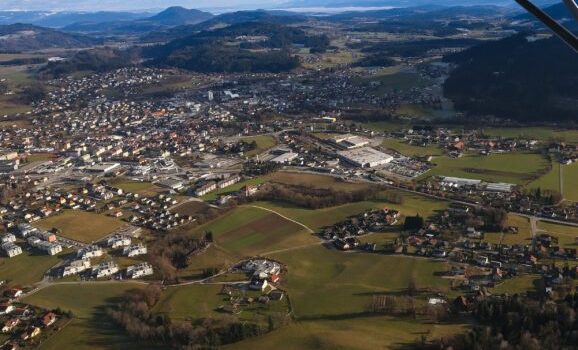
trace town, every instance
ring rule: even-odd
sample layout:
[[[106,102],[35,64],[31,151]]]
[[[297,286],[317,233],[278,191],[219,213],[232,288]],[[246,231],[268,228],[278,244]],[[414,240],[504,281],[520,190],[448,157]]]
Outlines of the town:
[[[208,15],[208,25],[203,22],[123,33],[126,24],[149,28],[151,22],[110,22],[112,32],[82,31],[74,35],[94,35],[96,41],[84,48],[0,51],[0,129],[0,349],[57,348],[103,349],[114,343],[123,348],[262,348],[275,345],[280,348],[472,348],[468,342],[488,336],[488,349],[497,344],[506,349],[542,344],[541,333],[558,349],[576,340],[575,304],[578,273],[578,131],[574,122],[526,121],[466,110],[464,101],[446,91],[477,48],[521,37],[524,44],[555,40],[520,13],[500,6],[444,7],[437,12],[425,6],[390,16],[392,9],[317,15],[286,14],[262,10]],[[569,316],[555,325],[547,310]],[[208,57],[200,69],[185,57]],[[177,31],[188,25],[192,35],[179,38]],[[193,51],[169,51],[184,43]],[[241,50],[232,63],[226,61],[235,49]],[[425,20],[423,16],[440,16],[440,21]],[[518,313],[515,323],[505,310]],[[551,97],[564,102],[570,97]]]

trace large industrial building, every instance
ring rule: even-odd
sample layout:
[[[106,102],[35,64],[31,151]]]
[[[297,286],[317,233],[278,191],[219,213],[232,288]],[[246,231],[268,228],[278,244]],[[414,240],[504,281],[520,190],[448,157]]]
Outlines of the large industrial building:
[[[394,157],[390,155],[374,149],[369,147],[362,148],[338,152],[339,157],[343,160],[355,166],[365,168],[371,168],[390,163],[394,158]]]
[[[97,164],[90,166],[88,166],[84,169],[88,172],[94,173],[107,174],[112,172],[120,168],[122,166],[118,163],[99,163],[101,164]]]
[[[355,135],[349,134],[344,134],[346,135],[341,135],[331,138],[331,140],[334,144],[343,149],[351,149],[360,148],[369,145],[369,140],[363,137]]]

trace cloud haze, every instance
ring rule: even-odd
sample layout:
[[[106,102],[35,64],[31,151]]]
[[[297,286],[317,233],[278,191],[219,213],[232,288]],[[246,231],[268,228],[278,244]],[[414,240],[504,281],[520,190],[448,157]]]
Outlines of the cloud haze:
[[[0,0],[0,10],[39,11],[45,10],[56,11],[89,11],[110,10],[114,11],[125,10],[159,9],[171,6],[181,6],[189,8],[208,8],[227,7],[231,8],[249,6],[261,6],[272,5],[282,2],[277,0],[268,1],[266,0],[127,0],[123,1],[115,0]]]

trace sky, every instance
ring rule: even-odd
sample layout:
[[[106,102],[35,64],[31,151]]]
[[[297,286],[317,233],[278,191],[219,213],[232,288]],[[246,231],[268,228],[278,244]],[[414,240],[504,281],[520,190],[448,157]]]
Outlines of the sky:
[[[254,8],[267,6],[271,6],[284,2],[280,0],[123,0],[19,0],[0,0],[0,10],[39,11],[91,11],[106,10],[110,11],[129,10],[139,10],[162,9],[171,6],[182,6],[188,8],[199,8],[203,9],[218,8],[239,8],[250,7]]]

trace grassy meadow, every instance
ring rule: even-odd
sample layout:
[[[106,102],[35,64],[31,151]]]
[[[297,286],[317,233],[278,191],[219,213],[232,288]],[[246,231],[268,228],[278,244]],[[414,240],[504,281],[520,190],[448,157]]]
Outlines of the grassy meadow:
[[[490,182],[503,182],[523,185],[534,180],[539,172],[548,166],[547,161],[540,154],[526,153],[509,153],[505,154],[494,154],[486,156],[482,155],[467,154],[460,158],[453,158],[445,156],[437,157],[431,162],[436,165],[426,176],[449,176],[478,179]]]
[[[267,135],[259,135],[261,136],[246,137],[241,140],[248,143],[255,141],[257,145],[255,149],[250,151],[245,154],[246,157],[252,158],[268,150],[276,145],[277,143],[274,137]]]
[[[23,249],[23,253],[20,255],[12,258],[0,257],[0,280],[6,280],[12,285],[30,285],[41,281],[46,272],[57,264],[67,256],[67,252],[52,256],[39,252]]]
[[[67,210],[59,214],[49,217],[38,222],[36,226],[46,230],[50,230],[56,228],[60,230],[62,236],[71,239],[86,243],[90,243],[98,240],[120,228],[125,224],[119,219],[104,215],[81,211]]]
[[[128,291],[142,286],[132,283],[101,283],[97,284],[57,285],[51,286],[25,298],[23,301],[37,306],[50,309],[59,307],[63,310],[72,311],[74,315],[72,322],[41,345],[40,349],[67,349],[71,348],[85,350],[107,349],[111,350],[132,349],[142,349],[144,344],[139,344],[129,337],[125,335],[108,320],[104,314],[106,306],[115,302]]]

